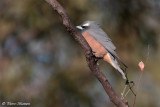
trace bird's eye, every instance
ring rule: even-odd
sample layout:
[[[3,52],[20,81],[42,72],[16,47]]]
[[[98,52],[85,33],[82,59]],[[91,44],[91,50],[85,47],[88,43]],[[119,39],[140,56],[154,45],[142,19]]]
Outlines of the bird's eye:
[[[82,26],[83,29],[87,27],[88,26]]]

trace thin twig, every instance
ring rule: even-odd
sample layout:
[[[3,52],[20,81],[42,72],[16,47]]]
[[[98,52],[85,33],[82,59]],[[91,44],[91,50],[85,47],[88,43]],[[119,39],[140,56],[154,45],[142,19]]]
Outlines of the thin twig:
[[[148,43],[148,48],[146,62],[145,60],[145,65],[147,65],[149,59],[150,49],[150,45]]]
[[[147,57],[146,56],[145,67],[147,65],[149,57],[150,51],[150,47],[148,43]],[[143,71],[141,71],[141,74],[139,79],[138,82],[136,89],[136,93],[138,93],[138,88],[139,90],[140,83],[143,73]],[[132,106],[133,107],[134,107],[136,99],[136,98],[135,96],[134,102]]]
[[[132,94],[134,95],[134,99],[132,107],[134,107],[134,106],[136,99],[136,94],[133,90],[132,88],[134,87],[135,83],[133,81],[129,81],[128,76],[126,71],[126,67],[124,71],[124,72],[126,76],[127,80],[126,78],[126,85],[130,86],[129,87],[129,90],[131,90]],[[130,83],[134,84],[131,86]],[[129,91],[127,93],[128,94]]]
[[[141,74],[139,79],[138,82],[136,89],[136,92],[138,92],[138,90],[140,83],[143,73],[143,71],[141,71]]]

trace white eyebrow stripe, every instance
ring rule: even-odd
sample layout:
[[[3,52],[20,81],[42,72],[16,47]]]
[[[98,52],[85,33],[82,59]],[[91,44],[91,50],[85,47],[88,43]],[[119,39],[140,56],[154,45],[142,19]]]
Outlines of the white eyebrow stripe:
[[[84,26],[89,26],[90,24],[89,23],[85,23],[85,24],[82,25]]]

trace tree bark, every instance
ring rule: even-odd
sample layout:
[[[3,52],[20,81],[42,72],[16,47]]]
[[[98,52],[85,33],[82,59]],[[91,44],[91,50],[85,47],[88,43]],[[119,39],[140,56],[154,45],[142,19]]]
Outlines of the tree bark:
[[[63,23],[63,24],[66,28],[69,33],[79,42],[83,49],[84,49],[87,62],[90,69],[94,75],[100,82],[104,88],[109,97],[110,101],[114,103],[117,107],[128,107],[128,105],[123,102],[117,95],[111,86],[109,82],[103,73],[101,72],[100,71],[97,65],[96,59],[93,55],[91,49],[86,41],[81,34],[80,34],[72,23],[66,11],[65,10],[60,4],[57,0],[44,0],[49,3],[56,12],[62,17]]]

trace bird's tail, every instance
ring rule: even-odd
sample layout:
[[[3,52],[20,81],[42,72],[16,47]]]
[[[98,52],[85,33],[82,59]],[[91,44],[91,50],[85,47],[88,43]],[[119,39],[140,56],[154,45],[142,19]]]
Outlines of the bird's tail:
[[[117,60],[109,53],[105,54],[107,55],[103,55],[105,56],[103,57],[105,61],[106,61],[111,64],[114,68],[120,72],[124,80],[125,78],[126,80],[126,77],[123,71],[118,64]]]

